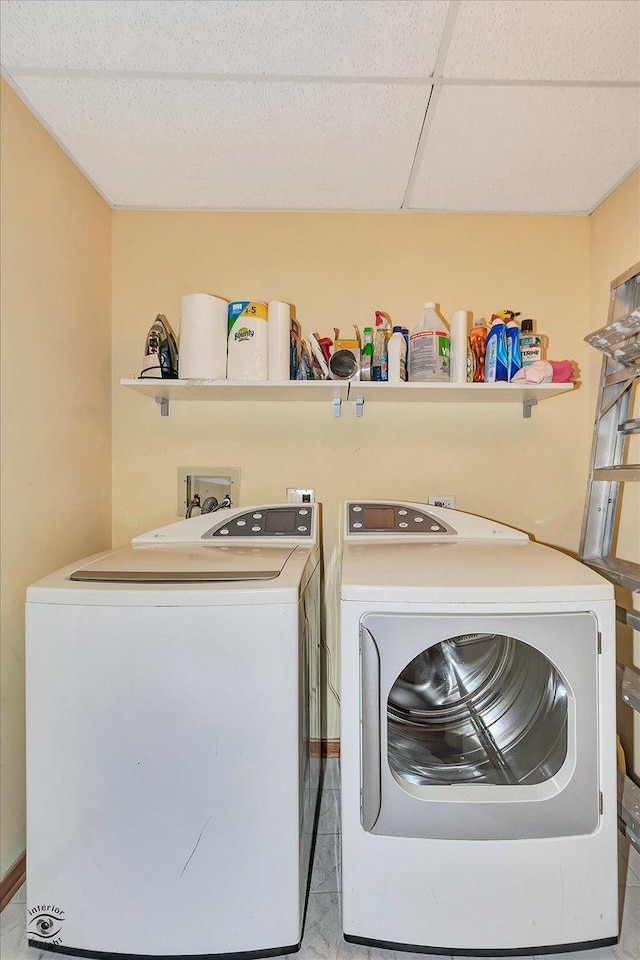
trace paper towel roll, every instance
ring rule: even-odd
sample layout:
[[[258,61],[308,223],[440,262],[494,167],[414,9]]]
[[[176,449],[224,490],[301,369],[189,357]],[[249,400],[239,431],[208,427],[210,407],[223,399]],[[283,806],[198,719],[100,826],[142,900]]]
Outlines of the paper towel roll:
[[[273,381],[288,381],[290,377],[290,344],[291,310],[290,304],[272,300],[268,305],[268,380]]]
[[[450,327],[450,382],[467,383],[467,354],[470,312],[465,310],[459,310],[452,315]]]
[[[184,379],[207,379],[226,380],[228,305],[226,300],[204,293],[195,293],[182,296],[182,316],[179,341],[179,378]]]

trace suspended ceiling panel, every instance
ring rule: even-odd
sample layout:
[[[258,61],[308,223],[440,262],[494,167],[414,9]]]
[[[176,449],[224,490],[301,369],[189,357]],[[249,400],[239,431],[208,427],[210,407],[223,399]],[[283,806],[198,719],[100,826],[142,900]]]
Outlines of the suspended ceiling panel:
[[[22,88],[39,113],[46,117],[81,167],[89,172],[103,194],[116,204],[167,207],[399,209],[429,94],[422,87],[378,84],[219,82],[23,77]]]
[[[640,4],[634,0],[505,0],[463,0],[457,14],[454,31],[443,71],[446,78],[541,80],[639,81],[640,77]]]
[[[31,67],[75,69],[260,75],[429,77],[433,72],[449,5],[448,0],[432,0],[428,3],[404,0],[323,0],[319,2],[247,0],[141,0],[30,0],[5,4],[3,9],[2,60],[7,69]]]
[[[112,206],[153,207],[399,210],[415,209],[569,213],[592,211],[640,160],[637,92],[640,87],[640,2],[633,0],[250,0],[1,0],[0,58],[4,75]]]
[[[590,209],[605,183],[614,185],[630,172],[637,161],[640,138],[640,92],[634,88],[526,87],[499,86],[473,87],[453,86],[437,89],[429,113],[430,119],[422,156],[408,204],[410,209],[487,211],[578,212]]]

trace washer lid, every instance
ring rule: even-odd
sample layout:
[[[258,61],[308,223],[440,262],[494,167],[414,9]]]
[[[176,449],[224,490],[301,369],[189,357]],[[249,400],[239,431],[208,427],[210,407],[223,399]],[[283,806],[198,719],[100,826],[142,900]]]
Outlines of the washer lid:
[[[267,548],[213,548],[205,545],[128,547],[101,556],[90,561],[72,572],[68,578],[73,581],[110,583],[169,584],[206,583],[241,581],[272,580],[278,577],[295,547]]]

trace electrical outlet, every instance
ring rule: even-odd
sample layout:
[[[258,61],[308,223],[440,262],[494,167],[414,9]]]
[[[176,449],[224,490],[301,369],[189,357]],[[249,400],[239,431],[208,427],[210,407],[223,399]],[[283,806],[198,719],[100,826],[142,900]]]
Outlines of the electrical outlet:
[[[428,504],[431,505],[444,508],[448,508],[455,509],[455,495],[433,495],[428,497]]]
[[[306,503],[315,502],[315,490],[312,488],[286,488],[287,498],[287,503]]]

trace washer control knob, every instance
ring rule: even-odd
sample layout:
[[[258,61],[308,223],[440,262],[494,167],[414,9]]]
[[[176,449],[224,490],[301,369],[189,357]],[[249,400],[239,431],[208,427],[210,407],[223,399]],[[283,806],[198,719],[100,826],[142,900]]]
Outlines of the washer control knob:
[[[228,535],[230,532],[228,528],[227,528],[222,528],[219,532],[221,536]]]
[[[408,512],[408,511],[404,509],[400,509],[397,513],[401,516],[406,516]]]
[[[408,523],[406,522],[400,522],[399,525],[400,528],[406,528],[408,527]]]
[[[304,509],[300,509],[298,512],[300,516],[305,516],[308,514],[308,510]]]
[[[297,530],[300,532],[306,532],[308,528],[306,526],[302,525],[301,525],[297,527]]]
[[[413,519],[414,522],[418,523],[422,523],[424,520],[425,519],[421,516],[414,516]]]
[[[262,513],[257,512],[252,515],[254,519],[261,519],[263,515],[262,514]]]
[[[357,505],[352,507],[353,512],[360,512],[362,511],[362,507]]]
[[[246,525],[246,521],[244,520],[237,520],[236,525],[239,527],[243,527]]]
[[[251,528],[253,532],[259,532],[261,531],[261,527],[259,525],[255,525]]]
[[[441,528],[437,525],[431,525],[430,529],[433,531],[439,531]]]

